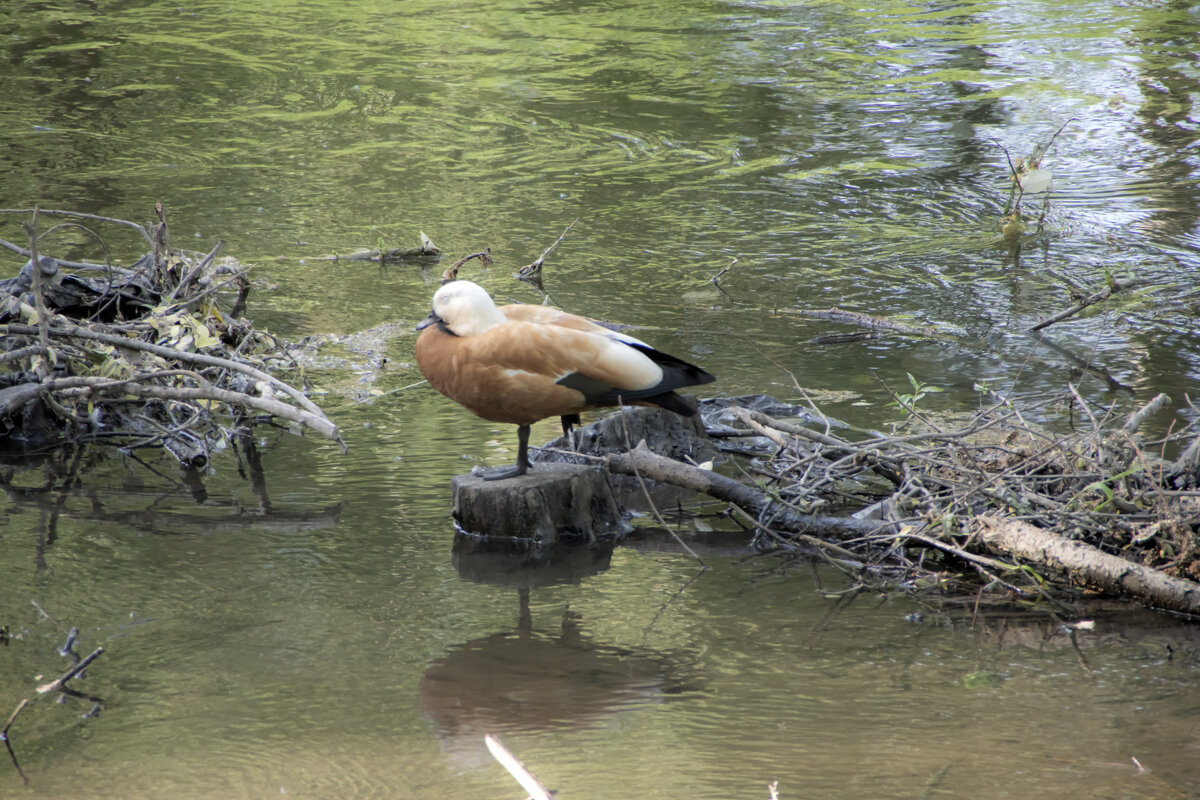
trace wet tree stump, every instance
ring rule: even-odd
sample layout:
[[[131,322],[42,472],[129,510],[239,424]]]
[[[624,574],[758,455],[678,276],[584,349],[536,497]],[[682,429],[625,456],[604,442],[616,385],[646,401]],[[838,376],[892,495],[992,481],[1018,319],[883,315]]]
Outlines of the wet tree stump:
[[[525,540],[538,545],[551,545],[563,539],[592,541],[601,536],[622,535],[630,530],[609,484],[607,471],[595,466],[564,464],[535,464],[525,476],[489,482],[476,475],[466,474],[456,476],[452,479],[453,517],[463,531],[477,535]]]

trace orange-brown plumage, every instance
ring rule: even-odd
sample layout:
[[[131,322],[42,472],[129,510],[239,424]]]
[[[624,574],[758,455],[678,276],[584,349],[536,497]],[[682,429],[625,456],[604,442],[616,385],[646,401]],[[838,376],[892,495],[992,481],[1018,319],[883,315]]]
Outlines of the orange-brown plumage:
[[[681,414],[695,414],[694,406],[674,393],[674,389],[711,382],[715,378],[704,370],[658,351],[632,337],[608,329],[592,321],[551,308],[525,305],[496,306],[482,288],[468,281],[456,281],[442,287],[434,296],[433,311],[421,325],[415,353],[420,370],[437,390],[484,419],[518,425],[520,446],[516,471],[498,477],[523,473],[528,466],[527,451],[528,425],[546,417],[561,416],[566,430],[582,411],[599,406],[627,403],[659,405]]]

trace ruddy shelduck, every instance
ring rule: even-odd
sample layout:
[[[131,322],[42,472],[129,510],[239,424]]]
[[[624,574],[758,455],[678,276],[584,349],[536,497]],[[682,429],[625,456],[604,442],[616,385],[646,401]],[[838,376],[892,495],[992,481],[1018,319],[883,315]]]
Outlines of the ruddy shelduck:
[[[434,388],[483,419],[518,425],[518,452],[515,468],[480,472],[489,481],[522,475],[529,469],[528,444],[531,423],[552,416],[561,416],[564,433],[580,422],[579,413],[593,408],[629,404],[658,406],[688,417],[697,413],[695,401],[676,394],[675,389],[709,383],[716,378],[705,370],[657,350],[635,338],[583,318],[549,307],[519,304],[498,306],[484,289],[471,281],[457,280],[443,285],[433,296],[431,314],[416,327],[421,331],[414,350],[419,368]]]

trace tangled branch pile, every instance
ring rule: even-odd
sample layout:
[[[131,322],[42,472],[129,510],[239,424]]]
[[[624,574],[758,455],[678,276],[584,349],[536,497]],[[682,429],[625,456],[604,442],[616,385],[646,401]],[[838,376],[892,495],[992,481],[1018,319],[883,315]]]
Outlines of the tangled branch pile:
[[[1144,419],[1170,402],[1164,394],[1125,419],[1085,416],[1086,425],[1066,435],[1053,433],[1027,420],[1034,407],[1023,410],[1003,399],[953,427],[916,413],[903,435],[839,434],[831,424],[812,427],[733,404],[705,417],[710,433],[728,442],[760,440],[771,444],[746,465],[741,481],[659,456],[643,447],[607,457],[610,470],[685,486],[733,504],[735,515],[754,527],[760,546],[813,551],[854,576],[881,576],[902,585],[954,587],[964,565],[983,578],[985,586],[1023,597],[1041,597],[1049,582],[1058,581],[1180,612],[1200,614],[1200,491],[1196,491],[1200,440],[1193,426],[1156,441],[1141,441],[1137,433]],[[1043,399],[1043,403],[1087,405],[1074,394]],[[1158,455],[1168,444],[1183,448],[1182,456],[1170,461]],[[851,517],[830,514],[858,508]]]
[[[273,417],[316,431],[342,444],[337,427],[301,391],[269,373],[292,362],[276,340],[241,317],[249,287],[245,267],[231,259],[216,260],[221,243],[206,255],[172,248],[162,205],[157,205],[158,223],[151,231],[136,223],[71,212],[32,210],[32,222],[23,224],[30,241],[28,250],[0,239],[0,244],[28,258],[18,277],[0,281],[0,408],[0,444],[21,449],[59,443],[103,440],[127,448],[166,447],[186,466],[203,467],[213,449],[223,447],[240,425]],[[54,259],[38,252],[49,236],[64,229],[80,229],[104,245],[104,240],[83,222],[127,225],[142,235],[151,250],[130,268]],[[72,220],[38,233],[38,217],[50,215]]]

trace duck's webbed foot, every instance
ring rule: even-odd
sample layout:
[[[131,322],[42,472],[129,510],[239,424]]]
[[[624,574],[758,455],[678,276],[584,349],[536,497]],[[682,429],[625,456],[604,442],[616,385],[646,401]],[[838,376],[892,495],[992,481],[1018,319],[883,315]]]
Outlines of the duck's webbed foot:
[[[472,470],[472,474],[482,478],[484,480],[489,481],[502,480],[526,474],[527,468],[523,469],[518,465],[510,465],[508,466],[486,467],[476,467]]]
[[[519,425],[518,430],[518,454],[515,466],[503,467],[493,467],[489,468],[477,467],[471,473],[477,475],[488,481],[506,479],[523,475],[527,473],[530,467],[528,452],[528,442],[530,434],[530,425]]]

